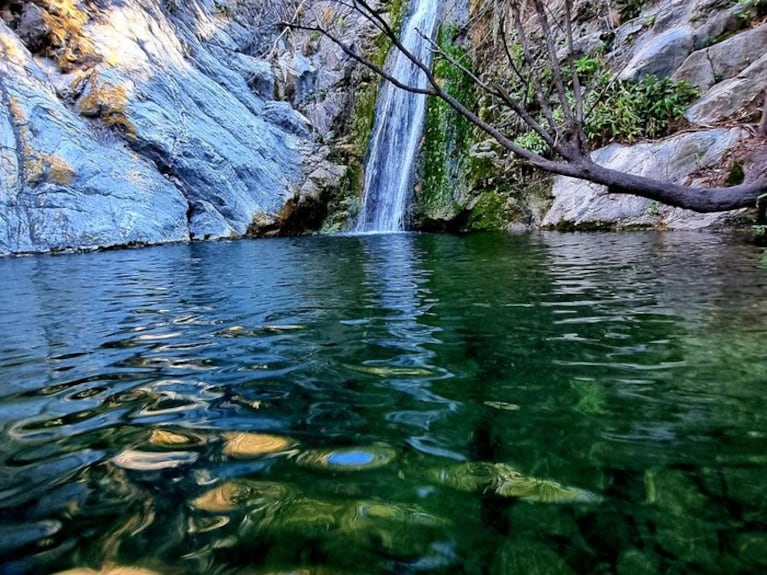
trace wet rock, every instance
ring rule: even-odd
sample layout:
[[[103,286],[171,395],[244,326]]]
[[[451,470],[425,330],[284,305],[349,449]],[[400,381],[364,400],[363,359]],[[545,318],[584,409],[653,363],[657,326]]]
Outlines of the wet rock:
[[[686,210],[664,206],[643,198],[627,195],[607,194],[603,186],[565,177],[555,177],[552,192],[554,203],[543,219],[543,226],[570,228],[621,227],[665,227],[671,229],[695,229],[721,225],[740,214],[699,214]],[[678,135],[666,140],[627,146],[614,143],[591,154],[596,162],[609,168],[652,177],[664,181],[683,183],[694,172],[717,164],[728,150],[736,146],[745,133],[739,129],[718,129]]]

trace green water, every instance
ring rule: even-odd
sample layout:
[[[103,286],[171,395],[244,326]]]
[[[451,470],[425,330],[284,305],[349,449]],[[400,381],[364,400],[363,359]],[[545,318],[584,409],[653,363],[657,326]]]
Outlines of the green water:
[[[767,569],[767,360],[767,257],[738,235],[637,233],[466,236],[394,235],[201,244],[90,254],[0,260],[0,574],[53,573],[76,568],[126,574],[118,566],[165,574],[549,574],[756,573]]]

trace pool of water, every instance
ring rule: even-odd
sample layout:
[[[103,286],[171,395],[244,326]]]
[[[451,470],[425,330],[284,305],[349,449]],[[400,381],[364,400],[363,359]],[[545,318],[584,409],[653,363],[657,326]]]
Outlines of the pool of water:
[[[639,233],[586,235],[551,234],[524,236],[482,235],[466,236],[396,235],[207,243],[101,253],[0,259],[0,573],[108,572],[238,574],[534,574],[755,573],[767,568],[767,305],[767,257],[738,236]]]

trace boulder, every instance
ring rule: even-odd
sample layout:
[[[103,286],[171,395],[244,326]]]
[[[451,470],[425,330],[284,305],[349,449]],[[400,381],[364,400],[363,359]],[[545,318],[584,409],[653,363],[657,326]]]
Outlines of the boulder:
[[[674,74],[674,79],[686,79],[705,91],[718,82],[732,78],[740,73],[764,55],[767,44],[767,23],[756,28],[750,29],[712,46],[692,53]]]
[[[683,25],[642,40],[641,46],[638,46],[633,56],[620,75],[621,80],[636,80],[651,74],[662,78],[670,76],[684,61],[692,51],[694,45],[693,28],[688,25]]]
[[[717,83],[687,110],[685,116],[689,122],[704,126],[713,125],[731,118],[739,118],[751,105],[761,103],[760,99],[767,89],[767,53],[763,53],[760,58],[733,78]]]
[[[607,194],[604,186],[565,177],[555,177],[552,192],[554,202],[541,223],[549,227],[591,229],[607,227],[661,227],[671,229],[696,229],[720,225],[733,218],[733,214],[699,214],[686,210],[664,206],[650,200],[635,196],[619,194]],[[593,153],[592,157],[598,164],[611,168],[670,182],[681,183],[697,171],[717,164],[728,150],[736,146],[746,132],[739,129],[717,129],[683,134],[662,141],[638,144],[631,146],[612,144]]]

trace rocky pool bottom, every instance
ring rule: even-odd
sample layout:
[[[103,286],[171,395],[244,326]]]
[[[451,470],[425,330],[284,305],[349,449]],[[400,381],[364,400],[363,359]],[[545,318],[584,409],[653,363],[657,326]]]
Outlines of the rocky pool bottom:
[[[89,254],[0,259],[0,574],[187,574],[548,574],[755,573],[767,568],[766,344],[767,255],[740,236],[692,233],[544,234],[526,236],[484,235],[465,236],[393,235],[208,243]]]

